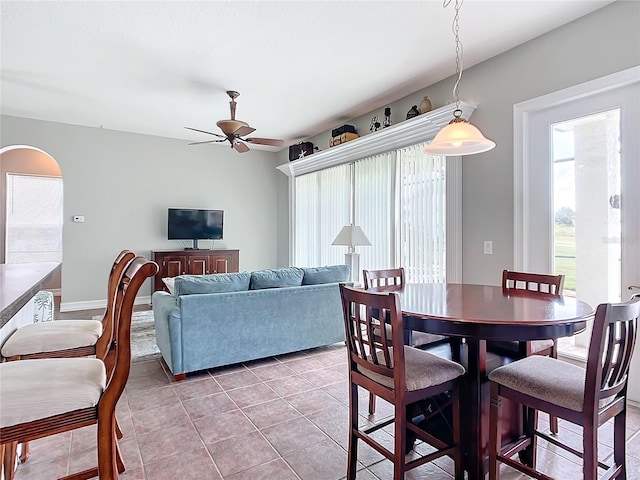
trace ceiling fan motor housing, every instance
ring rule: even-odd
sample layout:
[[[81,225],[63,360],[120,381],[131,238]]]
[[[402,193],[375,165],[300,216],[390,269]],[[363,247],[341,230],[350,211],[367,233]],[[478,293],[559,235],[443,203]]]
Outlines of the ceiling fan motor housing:
[[[248,126],[248,123],[242,121],[234,120],[219,120],[216,124],[222,131],[226,136],[232,135],[241,127]]]

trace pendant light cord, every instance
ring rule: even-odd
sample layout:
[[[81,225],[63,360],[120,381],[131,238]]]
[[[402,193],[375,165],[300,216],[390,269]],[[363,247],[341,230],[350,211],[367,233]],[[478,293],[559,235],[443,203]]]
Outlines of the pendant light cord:
[[[454,112],[454,117],[461,118],[462,112],[459,107],[460,106],[459,91],[459,86],[462,74],[462,61],[463,47],[459,37],[459,12],[464,0],[455,0],[455,13],[452,25],[452,30],[454,34],[456,47],[456,81],[453,88],[453,94],[456,104],[456,109]],[[443,0],[443,8],[446,8],[450,4],[452,0]]]

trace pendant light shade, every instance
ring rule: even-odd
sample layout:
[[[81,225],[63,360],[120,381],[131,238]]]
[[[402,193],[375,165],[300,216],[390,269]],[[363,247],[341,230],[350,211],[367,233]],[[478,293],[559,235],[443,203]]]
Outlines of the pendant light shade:
[[[459,94],[459,86],[462,74],[462,44],[459,37],[459,12],[463,0],[455,0],[455,12],[452,29],[455,35],[456,53],[456,80],[453,91],[456,103],[456,108],[453,113],[454,117],[449,123],[437,133],[432,142],[423,149],[424,153],[433,155],[450,156],[470,155],[485,152],[492,149],[496,146],[495,142],[486,138],[478,128],[462,118],[462,112],[459,107],[460,103]],[[446,8],[453,0],[444,0],[443,6]]]
[[[466,121],[461,118],[457,117],[439,131],[431,143],[426,146],[423,150],[426,154],[445,156],[454,156],[475,154],[485,152],[492,149],[496,146],[495,142],[486,138],[477,127]]]

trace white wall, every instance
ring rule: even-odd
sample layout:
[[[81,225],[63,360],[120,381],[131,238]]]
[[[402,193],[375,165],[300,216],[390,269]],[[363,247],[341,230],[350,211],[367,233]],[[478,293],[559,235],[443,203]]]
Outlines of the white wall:
[[[64,218],[62,284],[62,309],[78,309],[86,302],[105,301],[107,276],[114,258],[122,249],[127,248],[148,257],[151,250],[182,248],[182,242],[166,240],[167,207],[182,207],[223,209],[225,213],[224,240],[216,241],[215,248],[240,249],[240,271],[275,267],[277,262],[278,174],[274,153],[254,150],[241,155],[227,147],[216,145],[188,146],[186,141],[6,116],[1,116],[0,132],[2,146],[21,144],[40,148],[52,156],[60,165],[64,181]],[[85,215],[86,223],[75,223],[71,221],[73,215]],[[152,289],[148,281],[139,296],[148,296]],[[210,245],[210,241],[200,241],[200,248]]]
[[[495,149],[486,153],[463,158],[463,281],[469,283],[500,284],[502,269],[513,267],[513,104],[565,88],[640,64],[640,2],[619,0],[595,12],[464,71],[460,87],[461,100],[479,105],[471,121],[498,145]],[[412,105],[419,104],[424,95],[428,95],[435,109],[451,101],[454,78],[452,77],[391,104],[393,124],[402,121]],[[361,135],[368,134],[372,116],[377,115],[381,124],[384,117],[382,108],[346,123],[353,124]],[[309,140],[322,149],[328,148],[330,131]],[[483,240],[493,240],[493,255],[483,255]],[[278,158],[281,164],[289,159],[283,151]],[[287,231],[280,230],[279,238],[286,239]],[[453,37],[451,38],[452,60],[454,53]],[[464,28],[460,29],[461,38],[464,43]],[[280,203],[279,208],[284,209],[287,205]]]

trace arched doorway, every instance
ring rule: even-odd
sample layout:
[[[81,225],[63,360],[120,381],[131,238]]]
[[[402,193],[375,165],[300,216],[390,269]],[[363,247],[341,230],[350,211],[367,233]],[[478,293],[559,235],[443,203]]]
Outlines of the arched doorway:
[[[54,158],[46,152],[35,147],[23,145],[1,147],[0,152],[0,228],[0,263],[21,263],[43,261],[62,261],[62,173],[60,167]],[[61,277],[59,273],[44,288],[60,295]]]

